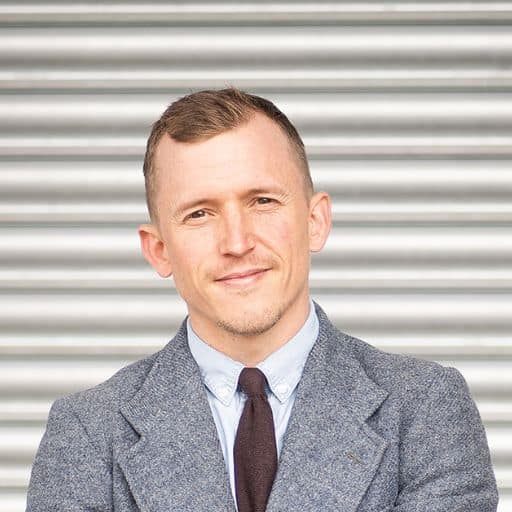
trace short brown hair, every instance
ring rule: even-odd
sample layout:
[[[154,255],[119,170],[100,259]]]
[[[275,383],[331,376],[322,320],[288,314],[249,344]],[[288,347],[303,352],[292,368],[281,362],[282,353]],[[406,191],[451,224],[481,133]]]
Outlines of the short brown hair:
[[[154,124],[147,142],[143,168],[145,183],[147,207],[152,221],[157,221],[157,213],[154,203],[156,189],[155,150],[162,136],[166,134],[176,141],[183,142],[197,142],[207,139],[248,122],[256,112],[261,112],[280,126],[290,141],[292,150],[295,154],[302,172],[307,197],[313,192],[313,186],[306,154],[304,144],[296,129],[285,115],[270,101],[261,97],[249,94],[233,87],[220,90],[205,90],[193,93],[183,97],[172,103]]]

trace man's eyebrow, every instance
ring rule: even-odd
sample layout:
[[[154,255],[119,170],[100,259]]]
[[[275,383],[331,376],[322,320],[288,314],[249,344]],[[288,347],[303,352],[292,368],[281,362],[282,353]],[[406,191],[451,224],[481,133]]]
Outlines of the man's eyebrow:
[[[174,211],[174,215],[179,215],[186,211],[199,205],[206,204],[215,204],[219,202],[218,200],[211,197],[201,197],[203,198],[194,199],[180,204],[176,204]],[[262,194],[272,194],[282,196],[287,196],[288,194],[285,189],[277,186],[269,186],[267,187],[259,187],[250,189],[244,192],[241,196],[242,199],[249,197],[253,195]]]
[[[245,196],[249,196],[268,193],[282,196],[287,195],[289,195],[287,191],[281,187],[277,186],[273,186],[253,188],[248,190],[244,195]]]
[[[173,214],[177,216],[180,215],[187,210],[199,205],[202,204],[212,203],[215,202],[213,199],[206,197],[192,200],[184,203],[173,205],[171,206],[171,210],[173,210]]]

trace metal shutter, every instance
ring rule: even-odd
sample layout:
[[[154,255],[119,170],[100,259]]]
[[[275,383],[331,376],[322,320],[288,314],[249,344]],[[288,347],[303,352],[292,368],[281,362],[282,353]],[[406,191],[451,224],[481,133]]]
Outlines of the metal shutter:
[[[127,363],[159,348],[172,336],[186,312],[170,281],[160,280],[140,256],[136,225],[146,220],[141,162],[149,126],[168,103],[189,91],[232,84],[273,99],[297,124],[307,144],[314,182],[333,195],[335,223],[326,249],[314,258],[311,276],[312,294],[341,329],[386,350],[432,359],[459,368],[469,383],[485,422],[501,493],[500,512],[512,510],[512,165],[512,2],[405,2],[388,0],[364,2],[93,2],[0,2],[0,404],[0,501],[4,512],[22,512],[31,463],[41,437],[51,402],[58,396],[97,384]]]

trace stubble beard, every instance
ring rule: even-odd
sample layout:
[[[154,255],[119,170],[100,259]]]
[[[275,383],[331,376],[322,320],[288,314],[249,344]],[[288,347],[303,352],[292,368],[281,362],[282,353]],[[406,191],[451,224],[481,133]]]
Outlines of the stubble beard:
[[[241,337],[251,337],[263,334],[272,329],[283,316],[286,307],[283,303],[274,307],[265,307],[258,315],[251,311],[246,311],[238,318],[220,318],[216,320],[216,325],[223,330],[234,336]]]

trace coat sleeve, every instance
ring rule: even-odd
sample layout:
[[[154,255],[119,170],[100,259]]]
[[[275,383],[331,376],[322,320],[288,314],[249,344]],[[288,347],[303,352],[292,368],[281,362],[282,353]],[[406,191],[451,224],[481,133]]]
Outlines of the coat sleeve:
[[[101,455],[92,443],[83,425],[74,411],[68,397],[55,401],[50,410],[47,426],[34,461],[28,491],[26,512],[46,512],[50,511],[61,512],[104,512],[112,510],[111,502],[112,477],[109,463]]]
[[[443,368],[441,373],[435,377],[426,395],[413,404],[416,410],[409,424],[405,426],[400,447],[400,492],[392,512],[495,512],[497,508],[498,496],[487,440],[481,418],[464,379],[455,368]]]

